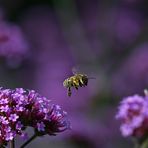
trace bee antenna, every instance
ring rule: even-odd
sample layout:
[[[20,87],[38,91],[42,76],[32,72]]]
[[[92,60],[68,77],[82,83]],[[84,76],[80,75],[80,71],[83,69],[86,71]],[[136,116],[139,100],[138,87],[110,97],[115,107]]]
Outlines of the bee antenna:
[[[97,79],[94,77],[88,77],[88,79]]]

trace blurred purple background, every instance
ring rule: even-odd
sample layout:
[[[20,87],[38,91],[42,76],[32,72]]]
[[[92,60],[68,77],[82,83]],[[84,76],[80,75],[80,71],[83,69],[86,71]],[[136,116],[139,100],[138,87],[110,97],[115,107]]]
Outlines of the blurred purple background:
[[[122,97],[138,93],[142,94],[144,89],[148,87],[148,31],[147,27],[148,23],[148,2],[145,0],[113,0],[109,1],[105,0],[63,0],[59,1],[53,0],[2,0],[0,6],[0,82],[2,87],[9,88],[21,87],[34,89],[54,102],[62,106],[68,113],[72,125],[72,129],[55,137],[47,137],[36,140],[27,147],[29,148],[33,147],[74,148],[126,148],[131,147],[132,143],[128,138],[124,140],[119,130],[119,124],[115,119],[118,104]],[[63,86],[63,80],[72,75],[72,67],[79,67],[80,72],[85,73],[91,77],[95,77],[95,80],[90,80],[87,87],[77,90],[72,90],[72,97],[68,99],[66,90]]]

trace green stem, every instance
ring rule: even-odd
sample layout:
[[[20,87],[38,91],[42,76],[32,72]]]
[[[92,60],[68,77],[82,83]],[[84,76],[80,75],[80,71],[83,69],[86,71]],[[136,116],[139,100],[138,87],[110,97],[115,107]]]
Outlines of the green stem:
[[[10,141],[10,148],[15,148],[15,140],[14,139]]]
[[[26,141],[20,148],[23,148],[36,138],[37,136],[35,133],[31,138]]]
[[[142,143],[140,148],[148,148],[148,139],[147,139]]]
[[[134,148],[148,148],[148,139],[143,140],[141,141],[137,139],[133,139],[134,143]]]

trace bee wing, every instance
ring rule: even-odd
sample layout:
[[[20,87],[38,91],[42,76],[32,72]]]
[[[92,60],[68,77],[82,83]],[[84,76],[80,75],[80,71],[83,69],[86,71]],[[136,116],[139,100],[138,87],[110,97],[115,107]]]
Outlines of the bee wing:
[[[76,66],[72,68],[72,72],[74,75],[77,74],[81,74],[82,73],[83,75],[84,72],[83,67],[77,66]]]
[[[75,74],[79,73],[78,72],[78,69],[75,67],[72,68],[72,73]]]
[[[72,72],[74,75],[77,74],[82,74],[87,75],[85,73],[81,71],[80,72],[80,68],[81,67],[78,66],[76,66],[72,68]],[[88,76],[88,79],[97,79],[94,77]],[[81,69],[83,69],[83,71],[85,71],[84,68],[82,68]],[[87,72],[86,71],[86,73],[87,73]]]

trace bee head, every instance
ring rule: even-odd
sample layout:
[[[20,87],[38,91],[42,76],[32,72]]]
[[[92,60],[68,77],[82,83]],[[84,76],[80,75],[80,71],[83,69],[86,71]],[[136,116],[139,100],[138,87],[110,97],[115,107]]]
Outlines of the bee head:
[[[88,79],[87,75],[83,75],[82,80],[83,82],[87,87]]]

